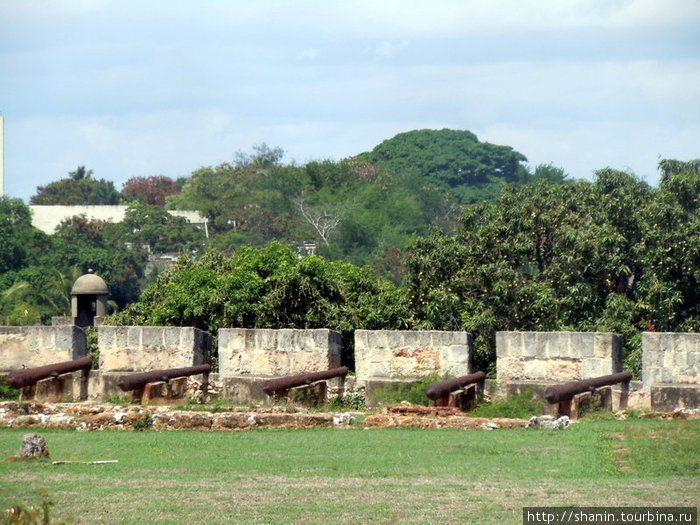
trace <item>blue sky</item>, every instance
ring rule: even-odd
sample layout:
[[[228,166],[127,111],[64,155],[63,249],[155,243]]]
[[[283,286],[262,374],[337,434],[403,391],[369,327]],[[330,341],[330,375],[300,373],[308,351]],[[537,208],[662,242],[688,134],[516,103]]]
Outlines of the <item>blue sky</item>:
[[[199,167],[221,164],[263,142],[285,149],[285,160],[300,163],[323,158],[339,159],[360,153],[401,132],[425,128],[467,129],[481,140],[511,146],[528,157],[530,166],[550,162],[577,178],[592,178],[594,170],[608,166],[632,171],[651,184],[658,183],[658,158],[700,158],[700,3],[696,0],[287,0],[283,1],[81,0],[0,0],[0,109],[5,119],[5,194],[28,200],[37,187],[59,179],[82,164],[98,177],[113,181],[118,190],[130,176],[186,176]]]

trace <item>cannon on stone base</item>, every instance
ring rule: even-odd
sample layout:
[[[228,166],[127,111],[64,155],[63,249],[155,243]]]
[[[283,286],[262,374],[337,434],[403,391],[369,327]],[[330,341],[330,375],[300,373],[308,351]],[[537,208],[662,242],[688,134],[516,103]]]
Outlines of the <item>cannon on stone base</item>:
[[[38,367],[28,368],[12,371],[8,377],[8,385],[13,388],[21,390],[20,399],[38,398],[51,402],[61,401],[64,396],[72,397],[73,372],[82,371],[80,394],[80,399],[86,399],[89,371],[92,367],[92,361],[89,356],[75,360],[60,362]],[[65,374],[71,374],[70,379]]]
[[[325,401],[327,394],[327,389],[326,380],[338,377],[343,384],[349,370],[344,366],[323,371],[315,372],[309,372],[277,378],[266,381],[263,385],[263,390],[267,395],[277,399],[287,396],[291,389],[297,389],[300,393],[300,397],[299,401],[311,402],[313,404],[320,404]],[[314,387],[318,388],[314,391]]]
[[[620,401],[621,405],[625,405],[629,387],[629,383],[632,378],[632,372],[620,372],[599,377],[550,386],[545,390],[544,397],[551,404],[558,404],[557,415],[565,415],[572,418],[576,418],[580,408],[583,404],[592,404],[612,408],[612,385],[622,383],[622,393]]]
[[[430,406],[450,406],[457,407],[464,411],[472,410],[475,406],[479,395],[483,392],[483,385],[485,378],[485,372],[479,371],[471,374],[430,384],[425,390],[425,392],[430,401]]]
[[[188,376],[203,374],[203,380],[199,390],[206,392],[211,366],[206,364],[189,367],[157,370],[130,374],[121,377],[117,383],[120,389],[125,392],[132,391],[132,402],[148,403],[155,404],[172,402],[185,399],[186,395],[187,380]]]

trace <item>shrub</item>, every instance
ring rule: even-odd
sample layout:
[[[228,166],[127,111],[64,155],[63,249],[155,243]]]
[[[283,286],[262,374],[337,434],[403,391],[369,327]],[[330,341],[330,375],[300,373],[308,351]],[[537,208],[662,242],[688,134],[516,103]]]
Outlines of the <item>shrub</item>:
[[[19,399],[20,391],[16,389],[10,387],[7,382],[7,378],[3,376],[4,377],[0,377],[0,399],[16,400]]]
[[[531,391],[528,389],[521,393],[513,396],[507,399],[497,400],[490,403],[480,403],[469,415],[475,417],[529,418],[534,415],[542,414],[546,405],[543,401],[535,399]]]
[[[394,405],[399,404],[404,401],[417,405],[422,405],[427,406],[430,400],[425,393],[425,390],[430,384],[448,378],[445,376],[439,376],[437,372],[423,377],[415,381],[390,385],[386,385],[380,390],[374,394],[375,402],[382,405]]]

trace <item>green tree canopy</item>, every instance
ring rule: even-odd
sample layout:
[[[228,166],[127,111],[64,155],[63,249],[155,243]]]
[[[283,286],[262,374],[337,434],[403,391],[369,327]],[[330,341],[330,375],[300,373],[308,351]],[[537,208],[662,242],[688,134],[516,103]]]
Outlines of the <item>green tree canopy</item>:
[[[137,299],[140,292],[139,280],[143,277],[147,254],[140,250],[133,250],[128,248],[121,237],[120,225],[91,220],[87,220],[83,215],[62,221],[52,238],[52,249],[41,257],[40,264],[47,267],[64,268],[78,267],[84,274],[90,268],[107,282],[110,292],[110,299],[114,300],[120,308]]]
[[[92,170],[85,170],[85,166],[79,166],[75,171],[71,172],[67,178],[37,188],[37,194],[30,198],[30,203],[36,205],[115,205],[119,203],[120,195],[112,182],[101,179],[97,180],[92,178]]]
[[[264,248],[239,247],[230,258],[217,251],[212,251],[199,258],[182,256],[175,265],[159,276],[157,282],[145,289],[141,299],[109,320],[118,324],[130,324],[192,326],[214,333],[221,327],[280,328],[328,328],[342,330],[357,328],[401,327],[405,325],[402,293],[392,284],[375,277],[370,268],[360,268],[341,262],[331,262],[317,256],[299,258],[290,247],[277,243],[272,243]]]
[[[30,208],[24,204],[21,200],[0,196],[0,275],[10,271],[17,271],[28,265],[32,264],[33,259],[45,249],[49,241],[45,234],[32,226]]]
[[[436,130],[423,129],[401,133],[381,143],[370,152],[358,156],[376,167],[385,169],[399,177],[419,177],[445,188],[462,204],[495,197],[499,192],[503,184],[525,182],[528,172],[522,163],[527,161],[525,156],[509,147],[480,142],[474,134],[465,130],[452,130],[448,129]]]
[[[454,237],[437,231],[415,243],[408,266],[407,287],[416,326],[439,329],[466,329],[476,334],[480,365],[494,365],[494,333],[499,330],[558,330],[611,331],[624,336],[627,367],[638,372],[641,330],[690,331],[700,330],[700,227],[698,212],[685,192],[672,191],[678,186],[695,188],[700,176],[687,163],[676,173],[667,175],[659,189],[652,188],[631,174],[610,169],[598,170],[595,181],[553,185],[546,182],[507,190],[499,200],[466,208],[460,232]]]
[[[118,236],[124,241],[136,246],[148,246],[149,251],[156,254],[167,253],[178,253],[182,252],[191,253],[201,248],[204,241],[204,232],[188,222],[185,218],[172,215],[161,207],[153,205],[134,204],[127,209],[124,220],[118,226],[122,233]]]

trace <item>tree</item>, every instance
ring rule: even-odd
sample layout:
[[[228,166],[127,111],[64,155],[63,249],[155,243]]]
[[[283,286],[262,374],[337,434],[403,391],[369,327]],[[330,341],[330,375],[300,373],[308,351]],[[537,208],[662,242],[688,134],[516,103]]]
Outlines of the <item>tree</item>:
[[[12,271],[17,271],[32,263],[34,258],[44,251],[49,242],[48,237],[39,230],[33,227],[31,223],[31,211],[21,200],[0,196],[0,274]]]
[[[373,165],[387,170],[399,177],[418,176],[446,189],[461,203],[475,202],[485,197],[494,198],[504,183],[522,182],[528,175],[523,163],[527,160],[525,156],[509,147],[480,142],[474,134],[468,131],[443,129],[439,130],[429,130],[425,129],[401,133],[377,146],[370,152],[357,156]]]
[[[276,328],[328,328],[340,330],[386,326],[405,326],[402,296],[390,282],[376,278],[369,268],[362,269],[340,262],[330,262],[318,256],[298,258],[290,247],[275,242],[262,249],[240,247],[231,258],[213,250],[198,259],[182,256],[175,265],[159,276],[157,282],[147,288],[139,300],[109,320],[118,324],[132,324],[194,326],[212,333],[223,327]]]
[[[85,166],[78,166],[76,170],[68,173],[71,180],[80,180],[88,178],[91,178],[93,174],[93,170],[86,170]]]
[[[651,188],[632,174],[606,168],[597,172],[595,183],[552,184],[542,181],[536,185],[508,189],[496,202],[466,207],[460,232],[454,237],[435,230],[411,246],[406,283],[415,327],[442,329],[466,329],[476,335],[477,361],[483,367],[494,366],[495,331],[501,330],[562,330],[613,331],[623,336],[626,366],[633,371],[640,372],[640,333],[646,329],[695,331],[700,328],[699,296],[700,272],[700,220],[685,192],[675,193],[670,181],[663,182],[660,189]],[[689,163],[681,168],[684,189],[699,183]]]
[[[30,197],[30,203],[36,205],[115,205],[119,203],[119,195],[112,182],[102,179],[96,180],[92,178],[92,170],[86,170],[84,166],[80,166],[74,171],[69,173],[69,177],[37,188],[37,195]]]
[[[124,183],[121,194],[128,201],[136,201],[142,204],[149,205],[164,206],[166,202],[166,197],[180,193],[175,181],[168,177],[162,176],[151,176],[149,177],[132,177]]]
[[[239,151],[234,156],[234,163],[237,168],[245,170],[264,170],[269,169],[275,166],[279,166],[283,157],[285,152],[282,148],[276,147],[270,148],[266,143],[262,143],[253,147],[254,154],[248,154]]]
[[[78,267],[82,273],[86,273],[88,269],[92,269],[106,281],[109,287],[111,297],[120,308],[137,299],[140,292],[140,280],[143,276],[147,255],[144,251],[128,248],[124,242],[120,225],[97,221],[87,220],[83,215],[63,221],[52,238],[52,250],[48,251],[40,258],[39,263],[44,266],[62,268]]]
[[[127,209],[124,220],[119,225],[123,233],[120,238],[129,243],[140,246],[147,245],[151,253],[177,253],[184,252],[191,253],[199,249],[204,241],[204,232],[188,222],[185,218],[171,215],[160,206],[135,204]]]
[[[326,208],[320,209],[316,209],[307,205],[305,206],[303,197],[297,197],[294,201],[297,208],[303,217],[314,229],[323,243],[327,246],[329,245],[329,237],[336,230],[342,219],[343,215],[343,210],[333,210]]]

